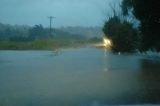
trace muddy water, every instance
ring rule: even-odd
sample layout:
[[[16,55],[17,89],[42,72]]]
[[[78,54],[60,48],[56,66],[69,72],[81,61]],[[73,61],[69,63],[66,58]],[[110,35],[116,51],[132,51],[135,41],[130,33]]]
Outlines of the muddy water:
[[[58,51],[0,51],[0,105],[5,106],[102,106],[107,105],[144,104],[156,104],[160,103],[160,62],[156,60],[146,56],[134,54],[128,54],[122,55],[113,54],[102,49],[88,48],[81,48],[77,49],[65,49]]]

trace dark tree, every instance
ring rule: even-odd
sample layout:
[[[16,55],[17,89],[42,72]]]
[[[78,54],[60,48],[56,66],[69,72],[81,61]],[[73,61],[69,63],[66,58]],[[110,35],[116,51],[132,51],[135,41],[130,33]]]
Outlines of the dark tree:
[[[45,29],[44,29],[42,25],[36,25],[30,29],[29,32],[29,39],[33,40],[38,39],[46,38],[47,37],[47,33]]]
[[[111,17],[108,21],[107,20],[104,26],[103,31],[108,38],[112,40],[112,45],[111,49],[115,52],[133,52],[137,49],[139,48],[140,40],[140,36],[138,36],[137,30],[133,28],[132,24],[128,23],[130,22],[119,20],[121,19],[117,16],[115,16]]]
[[[132,11],[133,15],[141,22],[140,29],[143,35],[142,48],[143,46],[142,50],[145,51],[151,49],[151,50],[154,49],[158,51],[160,51],[160,11],[159,9],[160,5],[160,1],[158,0],[123,0],[122,3],[122,7],[123,13],[124,15],[128,15],[129,12]]]

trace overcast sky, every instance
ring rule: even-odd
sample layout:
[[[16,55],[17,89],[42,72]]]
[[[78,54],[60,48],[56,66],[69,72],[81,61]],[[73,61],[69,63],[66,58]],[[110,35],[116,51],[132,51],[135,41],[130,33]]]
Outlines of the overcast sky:
[[[55,27],[68,26],[102,26],[104,21],[104,16],[105,18],[104,12],[110,14],[110,9],[109,4],[111,4],[115,2],[117,3],[121,0],[0,0],[0,23],[9,24],[15,25],[13,24],[24,25],[22,24],[29,25],[41,24],[48,27],[49,23],[49,19],[46,18],[51,15],[56,17],[53,22],[53,26]]]

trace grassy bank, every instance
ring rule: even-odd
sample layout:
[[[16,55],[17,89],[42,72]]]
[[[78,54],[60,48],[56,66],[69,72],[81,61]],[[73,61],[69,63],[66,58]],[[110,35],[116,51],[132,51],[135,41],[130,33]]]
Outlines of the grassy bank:
[[[79,40],[56,40],[50,39],[52,40],[44,39],[46,40],[42,39],[44,40],[38,40],[27,42],[11,42],[7,41],[3,42],[0,42],[0,50],[49,50],[59,48],[75,47],[83,46],[87,45],[88,42],[87,41]]]

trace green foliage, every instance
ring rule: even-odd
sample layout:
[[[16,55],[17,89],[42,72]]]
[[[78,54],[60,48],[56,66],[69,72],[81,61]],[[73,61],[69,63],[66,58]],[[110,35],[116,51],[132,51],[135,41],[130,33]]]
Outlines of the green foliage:
[[[0,50],[50,50],[60,48],[75,47],[84,46],[88,43],[86,41],[82,40],[69,40],[61,39],[63,40],[58,39],[60,40],[56,39],[58,40],[50,39],[42,39],[40,40],[41,39],[32,41],[24,42],[18,42],[4,41],[0,42]]]
[[[159,45],[160,37],[160,29],[159,31],[160,25],[160,15],[159,8],[160,4],[159,0],[123,0],[122,3],[122,8],[124,15],[128,15],[129,11],[132,11],[133,15],[141,22],[140,29],[143,35],[142,48],[143,51],[146,51],[150,49],[157,49],[155,50],[160,51],[160,43]]]
[[[14,26],[2,24],[0,22],[0,41],[4,41],[19,42],[28,42],[36,40],[51,39],[68,39],[66,40],[73,39],[71,40],[78,39],[85,39],[85,37],[80,35],[74,34],[72,34],[68,32],[64,31],[60,29],[55,29],[51,32],[53,32],[50,36],[50,31],[48,28],[44,28],[42,25],[36,25],[32,27],[22,26]]]
[[[19,27],[21,26],[17,26],[5,25],[0,23],[0,41],[15,41],[13,40],[18,41],[18,39],[22,39],[20,40],[24,39],[23,40],[28,36],[28,27],[27,26],[23,26]]]
[[[42,25],[36,25],[32,28],[30,28],[29,33],[29,39],[32,40],[41,39],[50,37],[49,36],[49,31],[45,30]]]
[[[0,50],[19,50],[38,49],[50,49],[66,47],[77,47],[86,45],[86,44],[91,42],[89,41],[88,41],[87,37],[83,36],[79,34],[67,32],[67,29],[66,31],[61,29],[53,29],[51,36],[50,33],[50,29],[46,28],[45,28],[41,25],[36,25],[32,27],[26,26],[20,26],[16,25],[14,26],[3,24],[0,23]],[[95,43],[98,40],[96,39],[92,39],[91,41]],[[78,29],[77,27],[76,29]]]
[[[138,36],[137,30],[133,28],[132,24],[128,23],[130,22],[125,21],[121,21],[119,17],[118,16],[114,16],[112,17],[107,21],[106,22],[104,26],[103,31],[105,33],[106,37],[107,37],[112,40],[112,45],[111,49],[115,52],[133,52],[137,49],[139,48],[141,38],[139,37],[141,36]]]
[[[91,43],[97,43],[102,42],[102,38],[93,37],[94,38],[90,38],[88,41]]]

